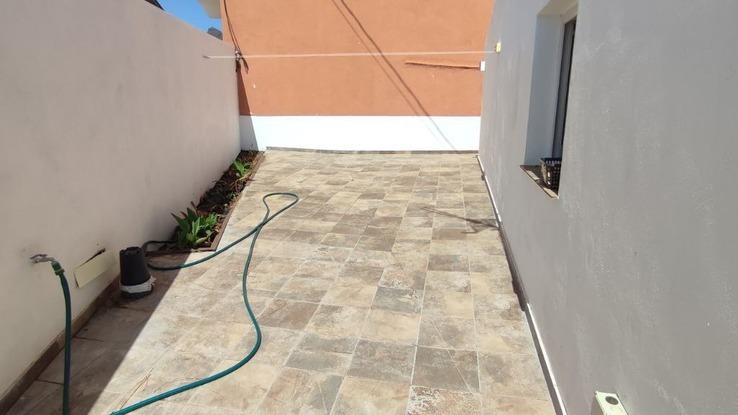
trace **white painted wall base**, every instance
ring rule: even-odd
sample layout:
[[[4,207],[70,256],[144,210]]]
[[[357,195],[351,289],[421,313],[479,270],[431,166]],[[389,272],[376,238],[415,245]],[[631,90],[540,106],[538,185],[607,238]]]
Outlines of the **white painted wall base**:
[[[479,150],[479,140],[480,118],[476,116],[435,116],[431,117],[411,116],[240,116],[241,145],[243,149],[256,149],[263,150],[269,147],[281,147],[324,150],[357,151],[459,151]]]

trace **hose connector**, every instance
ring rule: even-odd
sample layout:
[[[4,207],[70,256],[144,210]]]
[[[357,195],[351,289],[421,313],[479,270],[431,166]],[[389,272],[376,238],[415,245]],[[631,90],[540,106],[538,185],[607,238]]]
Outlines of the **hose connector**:
[[[35,264],[45,262],[56,262],[56,259],[47,255],[48,254],[36,254],[30,257],[31,262]]]
[[[46,254],[36,254],[32,256],[31,255],[30,259],[33,264],[43,263],[46,262],[50,262],[55,274],[59,275],[64,272],[64,271],[59,262],[53,257],[49,256]]]

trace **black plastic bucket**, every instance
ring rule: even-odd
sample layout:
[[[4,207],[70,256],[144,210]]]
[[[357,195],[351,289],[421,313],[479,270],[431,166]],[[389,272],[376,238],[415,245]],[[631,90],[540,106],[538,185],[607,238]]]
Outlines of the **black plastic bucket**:
[[[130,247],[120,251],[120,263],[121,275],[120,282],[122,296],[130,298],[139,298],[150,294],[153,289],[154,281],[147,267],[143,251],[140,247]]]

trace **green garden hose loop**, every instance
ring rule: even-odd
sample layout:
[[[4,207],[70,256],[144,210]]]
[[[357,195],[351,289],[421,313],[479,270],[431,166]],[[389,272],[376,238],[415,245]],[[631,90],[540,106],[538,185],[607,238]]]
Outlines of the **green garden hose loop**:
[[[242,293],[245,306],[256,333],[256,340],[252,349],[245,357],[235,364],[228,368],[209,376],[175,388],[153,396],[113,412],[110,415],[121,415],[130,413],[145,406],[186,391],[207,384],[230,374],[243,366],[251,360],[260,348],[262,337],[261,329],[248,299],[247,286],[248,271],[252,260],[256,241],[263,227],[273,219],[296,204],[300,199],[295,193],[277,192],[265,195],[262,200],[266,208],[266,212],[262,220],[250,231],[224,247],[203,258],[187,263],[171,266],[166,266],[151,264],[146,264],[151,268],[157,270],[174,270],[186,268],[205,262],[224,252],[253,235],[242,274]],[[286,196],[294,199],[289,203],[270,216],[270,208],[267,199],[273,196]],[[149,244],[156,243],[168,243],[172,241],[150,241],[144,244],[144,253]],[[65,377],[65,391],[68,383]]]

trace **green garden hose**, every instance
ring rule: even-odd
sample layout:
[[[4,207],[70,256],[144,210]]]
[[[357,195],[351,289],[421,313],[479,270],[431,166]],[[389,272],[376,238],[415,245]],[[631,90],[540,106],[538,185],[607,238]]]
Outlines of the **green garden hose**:
[[[111,415],[121,415],[130,413],[143,407],[164,399],[212,382],[228,375],[245,365],[254,357],[261,345],[262,336],[260,327],[248,299],[247,286],[248,271],[252,260],[255,244],[262,229],[265,225],[298,202],[299,198],[296,194],[287,192],[277,192],[267,194],[261,199],[266,208],[266,212],[262,220],[250,231],[224,247],[203,258],[187,263],[170,266],[147,264],[153,270],[174,270],[186,268],[208,261],[233,247],[253,235],[242,274],[242,294],[246,310],[255,329],[256,339],[253,348],[244,358],[230,367],[207,377],[188,383],[112,412]],[[63,270],[57,261],[44,255],[31,257],[33,262],[51,262],[55,273],[59,276],[64,293],[66,313],[63,402],[63,415],[69,415],[69,401],[71,354],[71,306],[68,286]],[[286,196],[294,199],[272,215],[267,199],[274,196]],[[149,244],[156,244],[171,243],[171,241],[147,241],[143,247],[145,253]]]
[[[252,349],[245,357],[235,364],[228,368],[209,376],[175,388],[153,396],[113,412],[111,415],[120,415],[127,414],[145,406],[183,392],[212,382],[230,374],[245,365],[254,357],[261,345],[262,336],[260,327],[248,299],[247,286],[247,280],[250,263],[251,263],[256,242],[263,226],[298,202],[299,198],[295,193],[278,192],[265,195],[262,200],[266,208],[265,214],[261,222],[256,225],[251,231],[222,248],[203,258],[187,263],[171,266],[164,266],[152,264],[146,264],[151,268],[157,270],[174,270],[186,268],[205,262],[224,252],[253,235],[242,274],[242,293],[245,306],[256,333],[256,340]],[[293,199],[290,203],[283,207],[270,216],[270,208],[266,200],[273,196],[287,196]],[[150,243],[167,243],[172,241],[148,241],[144,246],[144,253]]]
[[[50,262],[54,272],[59,278],[64,296],[65,308],[65,335],[64,358],[63,387],[63,392],[62,411],[63,415],[69,415],[69,404],[70,386],[72,333],[71,310],[71,303],[69,287],[63,269],[57,260],[44,254],[38,254],[30,258],[33,263]]]

